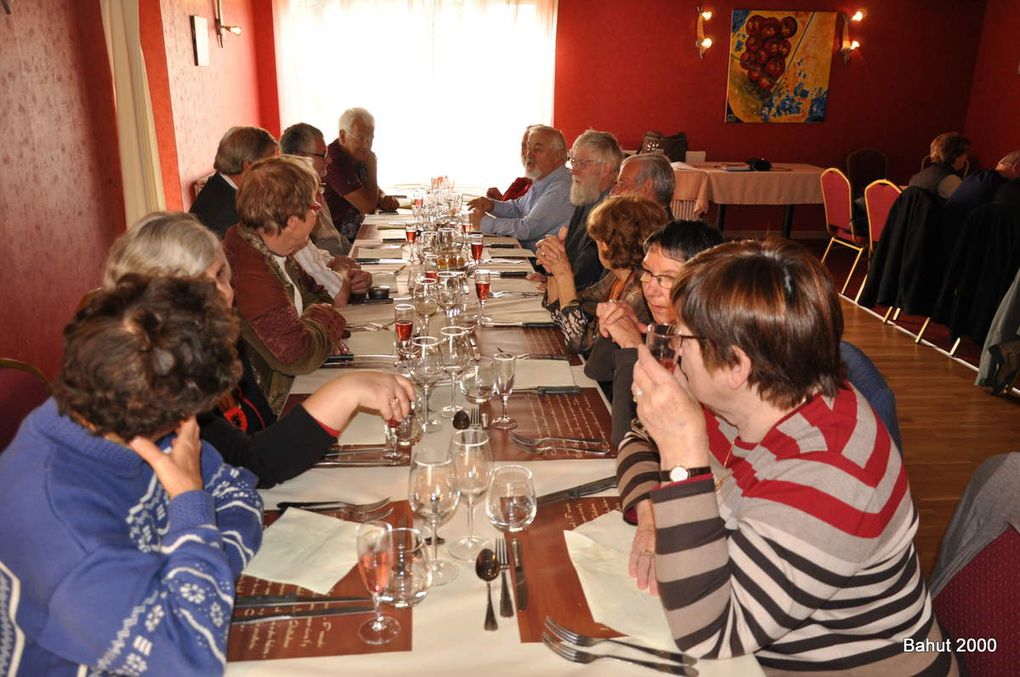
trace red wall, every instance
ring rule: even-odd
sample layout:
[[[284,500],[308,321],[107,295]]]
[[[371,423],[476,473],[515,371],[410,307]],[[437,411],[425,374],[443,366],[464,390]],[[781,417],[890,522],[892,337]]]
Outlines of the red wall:
[[[984,23],[964,130],[972,141],[972,148],[980,166],[993,166],[1001,157],[1014,150],[1020,150],[1020,39],[1020,6],[1016,0],[988,0]]]
[[[99,285],[101,269],[110,243],[125,227],[111,76],[97,0],[40,0],[12,3],[12,15],[0,14],[0,80],[3,92],[0,113],[0,231],[3,293],[0,297],[0,355],[33,362],[52,377],[58,371],[61,352],[61,332],[85,292]]]
[[[935,134],[963,127],[982,23],[984,3],[953,0],[902,0],[859,4],[867,14],[863,23],[854,25],[851,33],[863,45],[847,67],[834,52],[826,122],[815,124],[725,124],[724,119],[730,18],[733,8],[778,9],[806,7],[802,2],[723,0],[714,3],[694,0],[559,0],[554,122],[571,139],[589,126],[614,132],[625,148],[637,148],[645,131],[687,132],[691,150],[706,150],[709,160],[738,161],[758,155],[777,161],[799,161],[825,166],[842,166],[848,151],[868,145],[883,150],[889,158],[892,178],[904,181],[916,168]],[[705,31],[716,43],[700,61],[695,46],[696,5],[701,4],[715,12]],[[806,6],[816,10],[852,11],[858,7],[839,0],[815,0]],[[798,209],[798,227],[820,218],[821,210]],[[732,223],[739,226],[743,210],[731,210]],[[1016,0],[995,0],[1003,12]],[[782,217],[768,212],[774,226]]]

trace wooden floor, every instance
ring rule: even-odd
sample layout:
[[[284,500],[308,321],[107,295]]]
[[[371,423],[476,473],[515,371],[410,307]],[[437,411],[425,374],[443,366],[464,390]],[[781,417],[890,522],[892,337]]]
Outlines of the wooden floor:
[[[919,512],[920,522],[916,542],[924,572],[929,575],[935,563],[941,538],[972,473],[985,458],[1001,453],[1020,450],[1020,400],[1015,393],[1009,398],[994,397],[986,389],[973,386],[977,372],[928,346],[914,344],[913,337],[889,325],[882,325],[880,318],[844,299],[845,338],[866,352],[884,376],[896,397],[896,408],[902,435],[904,456],[914,500]]]

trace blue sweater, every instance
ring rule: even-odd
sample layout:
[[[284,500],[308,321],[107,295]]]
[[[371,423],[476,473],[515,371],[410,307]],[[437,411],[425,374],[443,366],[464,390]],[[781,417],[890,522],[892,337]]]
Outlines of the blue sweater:
[[[249,471],[225,465],[214,448],[203,443],[201,462],[205,490],[184,492],[171,501],[147,463],[131,450],[94,435],[58,412],[52,399],[30,414],[0,460],[0,641],[0,675],[74,675],[80,666],[124,674],[205,675],[222,673],[236,577],[261,544],[261,500],[255,490],[256,479]],[[169,449],[170,436],[156,444]]]

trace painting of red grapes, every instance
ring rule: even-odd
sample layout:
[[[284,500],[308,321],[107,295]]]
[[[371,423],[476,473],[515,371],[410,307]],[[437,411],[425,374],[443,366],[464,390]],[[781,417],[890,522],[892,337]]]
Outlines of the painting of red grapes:
[[[801,123],[816,123],[825,121],[830,69],[833,53],[836,18],[836,12],[779,11],[736,9],[732,15],[728,76],[726,122]]]

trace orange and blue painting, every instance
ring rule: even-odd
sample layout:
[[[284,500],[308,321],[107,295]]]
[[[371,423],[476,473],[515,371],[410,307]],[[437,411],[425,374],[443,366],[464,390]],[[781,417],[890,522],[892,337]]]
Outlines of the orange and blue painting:
[[[738,9],[733,11],[730,44],[726,117],[727,122],[796,123],[816,123],[825,121],[830,70],[835,36],[836,12],[764,11]]]

